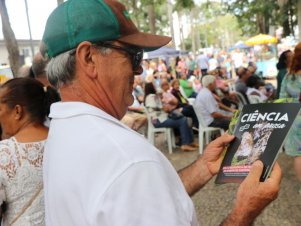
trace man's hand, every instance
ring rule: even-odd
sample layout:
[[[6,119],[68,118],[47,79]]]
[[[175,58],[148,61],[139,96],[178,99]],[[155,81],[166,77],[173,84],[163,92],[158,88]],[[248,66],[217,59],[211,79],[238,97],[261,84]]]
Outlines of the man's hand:
[[[201,158],[202,160],[206,165],[212,177],[213,176],[218,172],[223,158],[222,154],[226,146],[228,146],[230,142],[234,139],[234,136],[230,135],[226,132],[225,134],[211,142],[206,148],[202,157]]]
[[[260,182],[260,177],[262,173],[263,169],[263,163],[260,161],[256,161],[251,168],[250,172],[246,178],[241,184],[239,188],[237,193],[235,207],[227,218],[222,225],[225,226],[231,225],[232,226],[247,226],[252,224],[255,219],[267,205],[277,198],[280,187],[281,177],[282,175],[281,170],[277,162],[275,164],[271,173],[270,177],[264,182]]]
[[[188,194],[192,195],[204,186],[218,171],[220,167],[222,159],[222,153],[224,149],[234,137],[226,133],[209,144],[206,148],[203,155],[190,165],[179,171],[179,175],[183,183]]]

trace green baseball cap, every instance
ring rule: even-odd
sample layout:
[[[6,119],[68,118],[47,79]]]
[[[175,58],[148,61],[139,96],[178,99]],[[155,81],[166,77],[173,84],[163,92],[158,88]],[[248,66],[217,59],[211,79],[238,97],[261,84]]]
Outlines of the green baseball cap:
[[[102,41],[112,41],[116,40],[126,44],[133,45],[142,48],[147,51],[153,50],[165,45],[171,41],[170,37],[140,32],[132,21],[124,5],[115,0],[69,0],[58,6],[53,12],[52,12],[47,21],[42,40],[46,46],[48,57],[52,58],[62,53],[77,47],[83,41],[97,42]]]

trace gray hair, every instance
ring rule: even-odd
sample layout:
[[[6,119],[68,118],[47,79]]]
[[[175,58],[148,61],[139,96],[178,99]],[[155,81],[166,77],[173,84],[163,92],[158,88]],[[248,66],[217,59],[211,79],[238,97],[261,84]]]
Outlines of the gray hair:
[[[60,88],[65,85],[71,83],[75,78],[76,50],[77,49],[73,49],[66,52],[60,54],[55,57],[51,58],[46,68],[48,80],[49,80],[50,84],[57,88]],[[111,49],[101,46],[94,45],[100,52],[103,55],[107,55],[112,51],[108,51]],[[47,57],[45,46],[45,45],[42,44],[40,48],[41,53],[45,56]]]
[[[206,88],[211,84],[214,83],[216,79],[215,76],[211,75],[207,75],[203,77],[202,82],[203,87],[207,87]]]
[[[75,54],[75,50],[72,50],[65,52],[51,59],[47,66],[47,76],[49,81],[54,87],[59,88],[73,81],[75,77],[75,65],[76,59]]]

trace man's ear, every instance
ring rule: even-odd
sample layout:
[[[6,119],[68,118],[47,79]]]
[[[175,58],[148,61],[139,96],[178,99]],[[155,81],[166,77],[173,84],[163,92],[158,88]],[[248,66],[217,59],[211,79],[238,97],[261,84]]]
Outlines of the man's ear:
[[[97,65],[96,59],[97,49],[93,47],[92,43],[88,42],[89,41],[84,41],[79,44],[76,50],[76,58],[77,66],[81,68],[81,72],[82,71],[88,76],[91,78],[96,78],[97,76],[96,64]]]
[[[23,108],[22,106],[18,105],[17,104],[14,108],[13,112],[14,116],[14,119],[18,120],[22,119],[24,113]]]

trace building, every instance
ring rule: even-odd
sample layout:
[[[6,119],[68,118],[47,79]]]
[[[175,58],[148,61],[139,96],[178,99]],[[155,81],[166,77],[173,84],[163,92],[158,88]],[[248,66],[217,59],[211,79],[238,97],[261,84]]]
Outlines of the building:
[[[32,61],[33,58],[31,49],[31,45],[30,40],[20,39],[18,39],[17,42],[18,42],[20,57],[21,64],[25,64],[30,65]],[[9,65],[8,54],[7,48],[6,47],[4,39],[0,40],[0,65]],[[34,50],[34,54],[38,52],[39,50],[39,48],[40,40],[32,40],[32,42]]]

